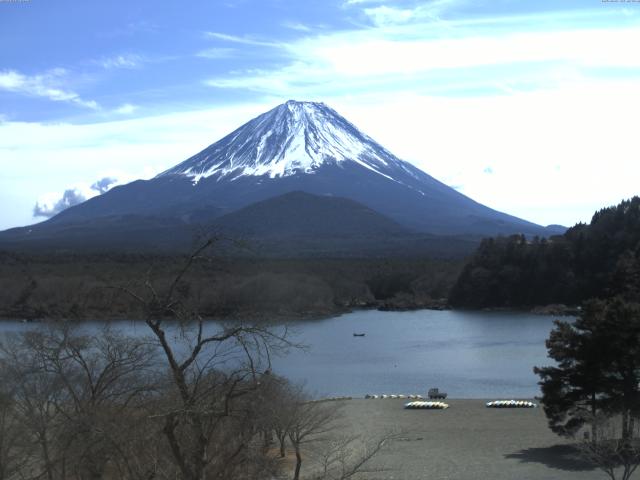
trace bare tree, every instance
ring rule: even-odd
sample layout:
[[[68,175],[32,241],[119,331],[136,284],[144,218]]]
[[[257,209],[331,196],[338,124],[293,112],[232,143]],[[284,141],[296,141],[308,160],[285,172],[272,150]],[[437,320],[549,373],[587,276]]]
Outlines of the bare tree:
[[[190,303],[190,290],[183,278],[212,242],[208,243],[189,257],[173,281],[159,288],[148,278],[141,287],[118,287],[142,307],[150,337],[128,337],[109,327],[93,333],[65,324],[29,331],[0,343],[0,480],[116,479],[123,480],[181,479],[192,480],[241,478],[246,480],[276,476],[278,461],[271,451],[272,433],[278,438],[280,455],[284,456],[288,440],[296,455],[294,478],[299,480],[303,455],[317,450],[324,479],[347,479],[362,471],[384,443],[366,444],[357,438],[334,439],[340,403],[314,402],[298,387],[271,373],[271,355],[292,347],[286,329],[238,323],[207,323]]]
[[[320,461],[321,471],[313,480],[346,480],[352,478],[356,475],[361,473],[382,472],[381,468],[368,469],[368,465],[371,461],[396,434],[389,433],[370,442],[363,442],[361,436],[357,435],[351,436],[342,436],[329,440],[315,452]]]
[[[276,437],[279,457],[283,459],[286,455],[286,446],[288,435],[288,429],[291,423],[292,416],[295,412],[297,399],[293,392],[291,385],[287,379],[274,374],[269,369],[261,376],[260,383],[260,388],[258,392],[257,399],[260,403],[260,407],[259,411],[260,415],[259,423],[264,439],[263,445],[266,450],[273,442],[272,437]]]
[[[14,407],[12,412],[14,419],[23,425],[23,436],[25,441],[33,445],[32,449],[22,449],[25,459],[30,458],[34,460],[30,468],[30,475],[36,478],[45,478],[49,480],[56,478],[55,469],[57,461],[56,441],[55,437],[60,415],[57,407],[60,403],[62,395],[62,384],[56,376],[43,371],[32,350],[27,347],[23,336],[11,335],[0,346],[1,353],[0,368],[2,375],[2,384],[10,387]],[[22,475],[29,478],[26,472]]]
[[[312,401],[304,394],[299,387],[292,394],[294,403],[290,415],[290,419],[286,428],[288,437],[294,449],[296,458],[296,463],[293,478],[295,480],[299,480],[300,473],[302,465],[302,451],[304,446],[311,443],[329,439],[329,434],[335,431],[341,405],[337,402],[324,402]]]
[[[22,476],[28,478],[96,478],[113,477],[116,470],[128,471],[119,478],[137,478],[128,466],[127,446],[130,439],[129,431],[153,387],[153,347],[139,339],[132,339],[106,328],[97,335],[84,335],[67,325],[59,325],[53,328],[27,332],[2,346],[2,370],[12,386],[12,396],[15,406],[13,413],[25,428],[25,435],[37,448],[37,459]]]
[[[6,480],[14,478],[28,464],[29,458],[29,447],[24,437],[24,430],[19,420],[15,414],[15,405],[13,399],[13,395],[11,391],[0,391],[0,480]],[[2,387],[8,386],[3,382]]]
[[[187,304],[188,290],[182,280],[195,262],[203,258],[204,252],[214,243],[211,239],[190,256],[172,283],[162,293],[147,279],[141,292],[128,287],[120,288],[137,301],[146,311],[145,322],[159,345],[168,369],[166,392],[168,401],[157,415],[163,419],[162,432],[168,444],[172,456],[183,478],[189,480],[224,477],[229,478],[234,468],[246,469],[250,460],[251,446],[259,432],[250,421],[254,416],[252,402],[245,400],[259,388],[258,372],[270,367],[271,350],[287,347],[286,332],[276,334],[264,327],[233,324],[220,327],[206,323],[201,316]],[[172,324],[165,321],[168,316],[178,322]]]
[[[580,445],[580,451],[584,457],[606,473],[611,480],[628,480],[640,465],[640,429],[637,422],[632,422],[630,430],[628,424],[625,428],[620,422],[620,415],[613,415],[602,413],[588,419],[591,429],[595,434],[586,434],[584,440]]]

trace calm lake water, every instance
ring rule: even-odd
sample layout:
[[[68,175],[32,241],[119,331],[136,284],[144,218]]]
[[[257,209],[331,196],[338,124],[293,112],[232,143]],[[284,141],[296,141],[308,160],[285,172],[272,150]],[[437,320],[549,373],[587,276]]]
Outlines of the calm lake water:
[[[553,317],[522,313],[441,311],[384,312],[368,310],[355,312],[328,319],[298,322],[291,326],[295,341],[309,346],[304,350],[293,350],[288,356],[273,359],[274,371],[295,381],[304,382],[309,391],[319,396],[362,396],[366,394],[425,394],[428,388],[437,387],[456,398],[530,398],[539,394],[536,377],[532,371],[532,367],[552,364],[547,357],[544,343],[552,327]],[[28,328],[38,328],[38,324],[22,324],[18,322],[1,322],[0,332],[19,331]],[[118,326],[129,333],[139,335],[146,334],[146,326],[131,322],[119,322]],[[88,322],[84,328],[98,330],[102,323]],[[352,333],[366,333],[365,337],[354,337]]]
[[[360,311],[325,320],[305,322],[296,326],[298,337],[310,347],[307,352],[294,351],[288,357],[275,360],[275,370],[294,380],[305,381],[308,388],[322,395],[406,394],[417,393],[424,394],[429,387],[437,387],[456,398],[532,397],[539,394],[538,377],[533,374],[532,367],[553,364],[548,357],[544,343],[552,328],[555,317],[521,313],[441,311],[424,310],[407,312]],[[354,337],[353,332],[366,333],[366,337]]]

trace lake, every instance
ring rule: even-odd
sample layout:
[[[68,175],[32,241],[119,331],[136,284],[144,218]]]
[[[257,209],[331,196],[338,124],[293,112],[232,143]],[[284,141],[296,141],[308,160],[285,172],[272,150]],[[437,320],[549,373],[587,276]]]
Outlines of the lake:
[[[550,365],[544,343],[557,317],[508,312],[436,311],[387,312],[364,310],[321,320],[297,322],[291,325],[295,341],[309,346],[305,351],[293,350],[288,356],[274,359],[274,371],[296,381],[305,383],[308,390],[317,396],[362,396],[366,394],[425,394],[430,387],[438,387],[454,398],[530,398],[539,394],[538,379],[532,372],[533,366]],[[37,328],[37,324],[22,324],[18,322],[1,322],[0,332]],[[146,327],[140,323],[118,322],[119,327],[137,336],[146,332]],[[86,323],[87,328],[97,329],[102,323]],[[352,333],[365,333],[365,337],[354,337]]]
[[[556,317],[535,315],[526,313],[449,311],[424,310],[407,312],[385,312],[368,310],[355,312],[323,320],[303,322],[296,325],[297,338],[310,347],[306,352],[294,351],[288,357],[275,360],[275,370],[292,379],[306,382],[307,388],[320,395],[408,394],[417,393],[423,394],[431,387],[437,387],[455,398],[530,398],[540,393],[532,367],[553,364],[547,356],[545,344]],[[366,333],[365,337],[354,337],[352,333]]]

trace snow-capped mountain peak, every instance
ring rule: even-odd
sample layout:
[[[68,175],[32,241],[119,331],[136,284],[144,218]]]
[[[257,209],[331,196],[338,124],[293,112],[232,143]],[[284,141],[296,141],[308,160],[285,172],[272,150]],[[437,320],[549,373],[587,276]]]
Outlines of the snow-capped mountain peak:
[[[336,244],[339,252],[345,233],[359,235],[348,254],[361,255],[358,245],[366,245],[371,231],[400,232],[388,222],[393,222],[413,238],[412,232],[449,235],[490,235],[520,233],[531,235],[548,235],[544,228],[483,206],[410,164],[397,158],[323,103],[289,101],[257,117],[196,155],[150,180],[142,180],[118,187],[64,211],[48,221],[10,234],[6,239],[20,246],[28,239],[35,247],[59,238],[62,245],[93,244],[98,236],[112,246],[113,241],[134,245],[137,238],[159,248],[192,239],[192,225],[200,231],[220,219],[219,226],[270,238],[282,238],[282,232],[288,232],[283,248],[295,250],[298,243],[303,252],[307,249],[306,237],[297,237],[298,232],[318,232],[318,225],[338,235],[312,255],[326,255]],[[343,228],[342,222],[354,222],[351,230]],[[341,208],[347,208],[352,214],[344,216]],[[340,198],[337,202],[328,201],[327,197]],[[366,225],[378,225],[373,231]]]
[[[399,167],[406,173],[413,173],[413,168],[407,168],[407,164],[390,153],[324,103],[289,101],[255,118],[201,152],[158,176],[181,175],[191,177],[196,184],[203,178],[214,176],[234,179],[245,176],[267,176],[271,178],[313,173],[323,165],[340,165],[344,162],[354,162],[378,174],[393,180],[393,171]]]

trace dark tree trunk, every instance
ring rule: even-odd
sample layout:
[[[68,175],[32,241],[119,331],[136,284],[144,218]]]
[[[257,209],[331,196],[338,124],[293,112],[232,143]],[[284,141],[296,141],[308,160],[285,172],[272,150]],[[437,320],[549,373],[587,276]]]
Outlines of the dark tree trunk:
[[[298,445],[295,446],[296,461],[296,465],[293,480],[299,480],[299,476],[301,468],[302,460],[301,453]]]
[[[591,412],[593,421],[591,423],[591,441],[593,445],[596,445],[598,436],[597,431],[597,426],[595,421],[597,412],[596,399],[596,393],[592,391],[591,404]]]

